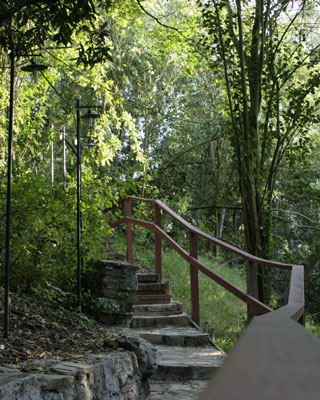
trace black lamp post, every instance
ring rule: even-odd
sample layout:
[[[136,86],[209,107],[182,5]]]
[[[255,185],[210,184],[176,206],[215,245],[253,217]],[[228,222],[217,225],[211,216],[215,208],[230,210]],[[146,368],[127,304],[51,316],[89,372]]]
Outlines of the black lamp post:
[[[15,59],[17,55],[16,52],[15,45],[12,43],[10,58],[11,63],[10,68],[10,89],[9,112],[8,141],[8,150],[7,173],[7,192],[6,215],[6,230],[5,261],[5,282],[4,305],[4,338],[8,339],[9,323],[9,302],[10,280],[10,247],[11,225],[11,188],[12,166],[12,154],[13,132],[13,120],[14,98],[14,86],[15,64]],[[34,60],[32,69],[28,69],[30,66],[21,67],[24,71],[32,71],[34,78],[36,78],[39,70],[43,70],[47,68],[47,66],[37,64]]]
[[[66,170],[66,134],[65,125],[64,127],[63,125],[61,134],[60,137],[61,141],[62,139],[63,149],[63,180],[64,190],[66,190]]]
[[[80,123],[80,119],[84,119],[88,121],[91,126],[93,126],[95,119],[99,117],[99,114],[90,110],[93,109],[98,109],[102,106],[80,106],[80,99],[78,99],[76,107],[77,109],[77,286],[78,308],[79,313],[82,313],[82,309],[81,282],[82,259],[81,244],[82,221],[81,204],[81,149],[82,151],[81,144]],[[84,108],[88,109],[87,113],[81,116],[80,115],[80,110]]]

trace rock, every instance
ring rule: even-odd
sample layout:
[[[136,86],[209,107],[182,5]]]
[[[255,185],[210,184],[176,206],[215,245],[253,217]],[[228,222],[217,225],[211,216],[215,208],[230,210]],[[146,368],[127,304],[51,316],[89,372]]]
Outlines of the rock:
[[[120,335],[117,340],[119,346],[125,350],[131,351],[135,353],[138,361],[143,380],[147,380],[157,369],[157,358],[156,349],[147,341],[138,336],[134,336],[132,335],[128,336],[124,335]]]
[[[123,352],[112,352],[101,359],[100,362],[95,364],[94,383],[94,390],[95,398],[100,399],[106,398],[111,399],[137,399],[141,400],[145,398],[144,388],[145,384],[142,384],[140,375],[138,369],[137,359],[133,353]]]
[[[41,390],[48,391],[62,391],[72,386],[75,378],[72,376],[64,376],[52,374],[45,374],[39,377],[40,386]]]
[[[118,344],[116,340],[117,339],[113,340],[108,338],[105,338],[103,344],[105,348],[115,349],[118,348]]]
[[[41,397],[39,395],[39,387],[37,387],[37,380],[35,375],[30,375],[22,373],[2,373],[0,376],[0,396],[1,400],[41,400]]]
[[[27,374],[19,372],[15,373],[15,372],[6,372],[0,374],[0,394],[1,392],[1,387],[3,386],[10,385],[14,382],[18,380],[20,380],[28,376]]]
[[[137,271],[140,267],[125,262],[117,261],[97,260],[92,263],[85,274],[84,279],[84,286],[91,291],[94,296],[110,300],[110,308],[100,310],[96,315],[99,321],[111,326],[120,325],[127,327],[132,316],[132,307],[134,300],[134,294],[137,288]]]
[[[142,339],[141,340],[141,342],[138,351],[136,352],[138,361],[140,365],[140,369],[142,373],[143,378],[146,379],[152,376],[152,375],[157,369],[157,356],[156,349],[150,345],[150,343]]]
[[[70,375],[75,376],[83,374],[89,374],[94,372],[94,368],[91,365],[85,364],[81,362],[74,362],[66,361],[57,364],[50,368],[50,370],[61,375]]]
[[[99,354],[90,356],[78,361],[34,360],[27,365],[45,365],[51,373],[27,374],[6,368],[0,375],[0,400],[88,400],[99,399],[122,400],[142,400],[147,398],[150,392],[149,377],[156,368],[156,353],[151,344],[140,338],[123,333],[118,337],[114,341],[119,350],[110,352],[106,354]],[[108,344],[114,340],[106,339]],[[20,365],[23,369],[25,363]]]
[[[1,373],[9,373],[18,372],[19,374],[20,370],[19,369],[13,368],[9,368],[1,366],[0,367],[0,375],[1,377]]]
[[[118,326],[123,327],[128,327],[130,324],[131,319],[133,314],[131,312],[129,313],[125,313],[117,311],[107,312],[102,310],[96,317],[99,321],[100,322],[105,324],[110,327]]]
[[[113,260],[124,261],[126,260],[126,256],[123,254],[114,249],[107,249],[107,254],[108,260]]]

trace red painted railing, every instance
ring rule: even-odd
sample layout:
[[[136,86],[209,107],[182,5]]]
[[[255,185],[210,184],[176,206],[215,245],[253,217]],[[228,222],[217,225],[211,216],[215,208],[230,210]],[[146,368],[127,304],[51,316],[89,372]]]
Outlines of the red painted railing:
[[[112,228],[126,222],[127,254],[127,258],[129,262],[133,263],[133,244],[132,225],[139,225],[155,232],[155,272],[162,278],[161,246],[163,240],[183,258],[190,264],[191,315],[194,321],[199,325],[199,297],[198,274],[199,271],[222,286],[253,308],[260,314],[268,313],[273,310],[268,306],[243,291],[231,283],[208,268],[198,260],[198,236],[216,245],[251,262],[275,268],[291,270],[290,293],[295,293],[295,288],[303,286],[303,266],[296,266],[263,259],[252,255],[232,245],[201,231],[190,224],[159,200],[146,199],[133,196],[129,197],[120,201],[125,203],[125,216],[113,222],[109,221],[108,213],[108,209],[103,210],[107,215],[106,220]],[[161,227],[161,220],[162,212],[166,212],[169,215],[188,231],[189,235],[189,251],[185,250],[164,231]],[[154,203],[154,222],[149,222],[133,218],[131,204],[132,200],[140,202]],[[303,296],[304,290],[299,290],[299,301],[295,301],[295,309],[290,317],[297,321],[303,323],[304,317],[304,300]]]
[[[161,202],[147,199],[143,199],[130,196],[125,201],[125,217],[109,224],[114,227],[122,223],[127,223],[127,251],[128,260],[132,262],[132,224],[143,226],[155,232],[155,271],[162,276],[161,257],[161,241],[164,240],[186,260],[190,263],[192,317],[197,322],[199,318],[199,303],[198,270],[221,285],[251,306],[256,308],[262,315],[254,318],[237,344],[222,367],[213,378],[208,387],[200,397],[201,400],[209,400],[213,399],[224,400],[287,400],[299,400],[303,399],[318,400],[320,391],[319,369],[320,361],[320,344],[319,339],[310,334],[303,326],[295,321],[303,322],[304,312],[304,271],[303,266],[291,265],[264,260],[249,254],[229,244],[198,230],[176,214]],[[206,267],[197,260],[197,240],[199,236],[249,261],[273,267],[291,270],[291,277],[288,304],[274,311],[267,306],[248,295]],[[181,247],[161,229],[161,212],[166,212],[189,232],[190,244],[189,253]],[[153,203],[155,208],[155,214],[154,223],[139,220],[132,217],[131,200]]]

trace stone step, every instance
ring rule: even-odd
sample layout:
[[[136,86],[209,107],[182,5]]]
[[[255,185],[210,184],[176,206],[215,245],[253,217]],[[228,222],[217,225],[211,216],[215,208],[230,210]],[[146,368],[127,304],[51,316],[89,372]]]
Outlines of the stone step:
[[[167,380],[163,381],[159,380],[155,381],[151,380],[150,383],[150,400],[194,400],[198,398],[200,394],[204,391],[208,384],[208,382],[204,380],[190,380],[183,382],[179,381],[175,382],[176,381],[168,382]]]
[[[135,329],[135,332],[140,336],[153,344],[158,345],[164,344],[170,346],[205,346],[210,344],[209,336],[205,333],[193,328],[187,327],[172,327],[168,327],[153,329],[149,328],[141,329]]]
[[[159,281],[159,276],[158,274],[150,273],[142,273],[144,274],[139,273],[138,275],[137,273],[137,279],[139,283],[158,283]]]
[[[130,323],[130,328],[142,328],[159,327],[174,326],[185,327],[189,326],[189,322],[188,318],[186,314],[179,314],[177,315],[149,315],[133,316]]]
[[[137,294],[169,294],[169,281],[167,280],[168,281],[153,283],[139,283],[138,285]]]
[[[225,354],[213,346],[209,345],[205,347],[183,347],[160,345],[154,346],[157,350],[157,358],[158,370],[152,375],[152,380],[158,380],[175,381],[179,380],[184,381],[189,379],[204,380],[209,380],[217,369],[221,366],[225,359]]]
[[[141,305],[160,304],[167,304],[171,302],[171,296],[168,294],[141,294],[136,293],[135,295],[135,299],[134,304],[137,305]]]
[[[181,314],[182,312],[182,304],[178,302],[170,302],[172,303],[164,304],[155,304],[135,305],[133,306],[132,311],[136,316],[141,315],[158,315],[156,316],[165,315],[174,315]]]

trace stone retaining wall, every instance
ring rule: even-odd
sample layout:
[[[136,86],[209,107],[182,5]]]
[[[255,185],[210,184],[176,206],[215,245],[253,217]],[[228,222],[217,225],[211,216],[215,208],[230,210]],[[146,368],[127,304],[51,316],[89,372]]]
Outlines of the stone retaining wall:
[[[131,310],[134,299],[134,294],[137,288],[137,271],[139,267],[126,262],[105,260],[96,260],[89,267],[84,276],[84,284],[86,288],[90,290],[93,295],[99,298],[103,298],[110,301],[114,308],[109,310],[100,310],[96,317],[101,322],[110,326],[120,325],[127,326],[132,316]]]
[[[75,361],[35,360],[22,364],[20,369],[0,368],[0,400],[7,400],[130,400],[142,400],[148,398],[150,390],[149,385],[149,377],[156,368],[156,355],[149,343],[139,338],[121,336],[117,344],[118,348],[123,347],[123,351],[117,349],[105,354],[92,355],[83,359]],[[20,372],[29,368],[42,370],[42,373],[30,373]]]

